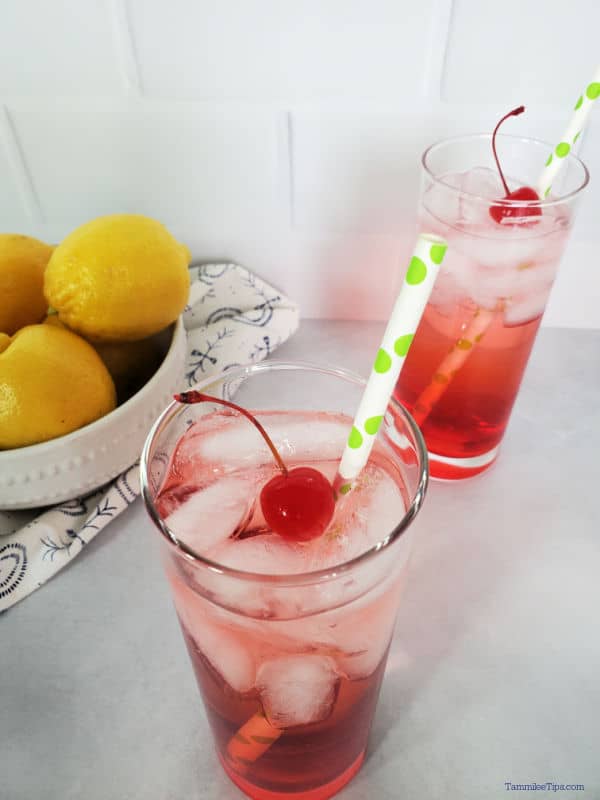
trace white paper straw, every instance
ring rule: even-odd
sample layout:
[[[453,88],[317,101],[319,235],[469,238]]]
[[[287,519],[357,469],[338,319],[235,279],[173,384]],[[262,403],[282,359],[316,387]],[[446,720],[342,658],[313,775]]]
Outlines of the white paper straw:
[[[587,85],[584,91],[579,97],[574,108],[574,112],[563,136],[549,156],[538,183],[538,194],[543,199],[547,197],[551,190],[553,181],[564,163],[565,158],[581,134],[588,115],[594,103],[600,95],[600,65],[593,78],[592,82]]]
[[[341,460],[335,485],[340,494],[346,494],[351,488],[352,482],[366,465],[378,431],[400,372],[429,298],[447,247],[446,242],[438,236],[422,233],[418,238],[415,249],[386,329],[369,378],[359,405],[343,456]]]

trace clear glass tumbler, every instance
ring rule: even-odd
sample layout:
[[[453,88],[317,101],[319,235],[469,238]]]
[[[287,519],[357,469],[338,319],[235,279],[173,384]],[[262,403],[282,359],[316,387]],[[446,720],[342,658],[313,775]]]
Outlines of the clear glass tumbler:
[[[583,162],[568,153],[548,195],[538,202],[504,199],[505,193],[493,156],[490,134],[452,138],[433,145],[422,155],[423,179],[419,218],[420,229],[444,237],[449,245],[440,273],[397,384],[396,398],[410,411],[422,430],[429,451],[431,476],[450,479],[468,477],[488,468],[496,458],[572,225],[578,201],[590,178]],[[507,136],[497,136],[498,156],[511,191],[523,186],[535,187],[552,146],[537,140]]]
[[[368,468],[352,492],[338,502],[334,523],[321,538],[305,544],[292,543],[267,530],[254,501],[266,474],[273,474],[272,459],[257,431],[246,419],[215,404],[183,405],[172,403],[155,423],[144,448],[141,466],[142,491],[148,512],[160,536],[164,567],[221,763],[229,777],[249,796],[261,800],[292,798],[319,800],[332,796],[354,776],[363,761],[404,581],[415,519],[427,487],[427,453],[419,430],[407,412],[393,399],[388,406]],[[365,382],[350,372],[304,364],[271,362],[235,369],[195,387],[214,397],[234,397],[237,403],[256,412],[289,466],[311,465],[331,477],[342,452]]]

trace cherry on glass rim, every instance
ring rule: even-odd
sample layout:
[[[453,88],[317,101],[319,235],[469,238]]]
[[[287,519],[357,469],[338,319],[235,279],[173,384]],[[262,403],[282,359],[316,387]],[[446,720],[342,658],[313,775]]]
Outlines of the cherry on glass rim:
[[[311,467],[298,467],[288,470],[274,444],[262,425],[250,412],[234,403],[193,390],[174,395],[177,401],[186,404],[193,404],[201,402],[214,402],[237,411],[251,421],[264,438],[281,472],[269,480],[263,487],[260,493],[260,503],[263,514],[267,523],[273,531],[286,539],[294,541],[308,541],[318,537],[326,530],[333,516],[335,505],[333,487],[322,473]]]
[[[536,191],[531,187],[521,187],[511,192],[505,179],[496,150],[496,138],[498,130],[505,120],[512,116],[517,116],[525,111],[525,106],[519,106],[508,113],[499,120],[492,134],[492,150],[497,167],[505,192],[503,200],[512,201],[509,203],[502,203],[492,204],[489,209],[490,216],[499,224],[518,224],[516,219],[521,220],[526,217],[536,218],[542,215],[542,210],[539,204],[540,198]],[[519,205],[516,201],[523,201],[524,205]],[[530,222],[537,222],[533,218]],[[515,218],[515,222],[510,221]],[[538,204],[534,204],[536,200]]]

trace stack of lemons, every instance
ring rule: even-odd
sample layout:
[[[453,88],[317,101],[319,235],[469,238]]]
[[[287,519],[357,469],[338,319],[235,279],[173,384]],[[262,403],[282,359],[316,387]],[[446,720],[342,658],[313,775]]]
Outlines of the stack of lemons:
[[[176,320],[188,300],[190,252],[158,221],[139,215],[113,215],[95,219],[74,230],[55,248],[30,237],[12,234],[0,234],[0,450],[35,444],[69,433],[105,415],[143,383],[157,367],[156,335]]]

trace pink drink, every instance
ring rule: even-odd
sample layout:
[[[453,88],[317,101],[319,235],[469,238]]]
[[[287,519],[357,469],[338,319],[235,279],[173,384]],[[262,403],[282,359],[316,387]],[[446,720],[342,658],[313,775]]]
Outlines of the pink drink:
[[[410,511],[417,458],[409,439],[402,443],[408,466],[385,443],[377,444],[365,471],[353,492],[337,505],[333,521],[324,535],[308,543],[291,542],[268,530],[257,499],[261,488],[278,471],[264,442],[245,418],[218,410],[201,416],[177,442],[155,497],[155,510],[183,548],[219,565],[220,571],[201,568],[170,545],[165,558],[166,574],[222,764],[231,779],[251,797],[321,800],[337,792],[355,773],[362,763],[385,665],[408,558],[410,528],[381,552],[363,556],[389,534],[396,538]],[[312,465],[332,480],[352,422],[349,416],[327,412],[256,412],[289,468]]]
[[[435,145],[424,157],[426,172],[419,221],[420,229],[445,237],[449,245],[439,276],[412,345],[396,389],[396,398],[410,411],[422,429],[430,455],[431,475],[446,478],[468,477],[487,468],[495,458],[507,424],[572,225],[574,199],[549,196],[542,205],[542,215],[512,218],[499,225],[489,213],[490,205],[505,194],[496,168],[468,167],[471,158],[491,156],[489,137],[468,137]],[[543,164],[540,143],[523,140],[507,143],[512,137],[499,137],[501,152],[510,172],[512,151],[521,158],[515,159],[514,168],[524,170],[520,180],[508,179],[510,188],[530,184],[534,181],[526,169],[526,148],[531,143],[537,173]],[[439,367],[455,347],[464,348],[465,359],[449,376]],[[562,179],[573,183],[587,180],[587,172],[575,158]],[[445,385],[434,404],[425,402],[432,383],[438,381]],[[462,172],[444,171],[455,162],[466,168]],[[484,324],[477,326],[477,314]]]

